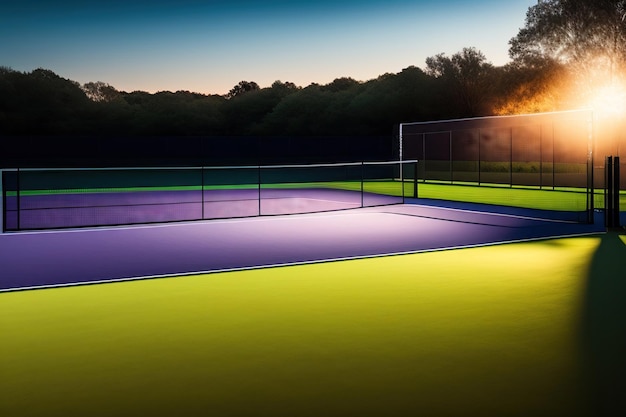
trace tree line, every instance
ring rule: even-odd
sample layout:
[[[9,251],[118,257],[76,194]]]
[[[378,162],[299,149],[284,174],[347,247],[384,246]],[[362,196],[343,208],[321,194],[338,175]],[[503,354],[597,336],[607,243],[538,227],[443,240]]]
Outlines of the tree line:
[[[303,87],[287,82],[276,81],[269,87],[261,88],[253,81],[242,81],[224,96],[201,94],[187,91],[148,93],[140,91],[124,92],[102,82],[93,82],[81,85],[45,69],[39,69],[26,73],[4,68],[0,68],[0,133],[14,135],[84,134],[171,135],[369,135],[391,134],[394,125],[403,120],[422,120],[463,114],[463,110],[451,108],[446,100],[439,100],[440,95],[435,78],[417,67],[410,67],[397,74],[385,74],[373,80],[360,82],[348,77],[339,78],[326,85],[313,84]]]
[[[21,72],[0,66],[0,135],[40,135],[213,136],[236,135],[267,136],[345,136],[391,135],[398,122],[435,120],[491,115],[563,110],[579,106],[598,83],[620,78],[626,61],[626,8],[623,1],[607,0],[545,0],[529,8],[524,26],[509,43],[512,62],[503,66],[493,66],[479,49],[468,47],[450,56],[443,54],[429,57],[424,68],[413,66],[366,81],[358,81],[348,77],[338,78],[326,85],[312,84],[302,87],[289,82],[276,81],[269,87],[262,88],[253,81],[241,81],[224,96],[203,94],[186,91],[149,93],[140,91],[125,92],[103,82],[92,82],[82,85],[45,69]]]
[[[242,81],[224,96],[202,94],[186,91],[149,93],[140,91],[124,92],[102,82],[93,82],[82,85],[45,69],[37,69],[31,72],[20,72],[5,68],[0,68],[0,133],[10,135],[108,134],[143,135],[294,135],[299,136],[332,135],[388,135],[399,122],[478,116],[497,113],[498,102],[519,86],[519,79],[538,80],[538,76],[524,71],[521,78],[509,67],[493,67],[480,52],[473,48],[468,48],[450,57],[439,55],[428,59],[426,68],[409,67],[396,74],[385,74],[363,83],[348,77],[338,78],[326,85],[313,84],[301,87],[289,82],[276,81],[270,87],[260,88],[255,82]]]

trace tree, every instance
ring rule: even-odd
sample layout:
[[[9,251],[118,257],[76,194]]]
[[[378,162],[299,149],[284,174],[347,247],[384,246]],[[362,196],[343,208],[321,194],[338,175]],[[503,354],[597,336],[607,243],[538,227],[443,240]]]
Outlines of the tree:
[[[343,77],[335,79],[332,83],[321,87],[322,91],[338,92],[347,90],[351,88],[359,85],[360,83],[352,78],[348,77]]]
[[[280,93],[284,93],[288,94],[297,90],[301,88],[297,86],[297,85],[291,82],[283,82],[279,80],[277,80],[272,84],[271,88],[274,90],[282,92]]]
[[[15,93],[12,97],[8,111],[14,114],[13,133],[46,134],[50,133],[55,134],[79,133],[85,130],[85,120],[89,118],[93,107],[77,82],[63,78],[51,71],[46,69],[38,68],[29,73],[17,73],[11,80]]]
[[[330,110],[336,98],[330,91],[323,91],[319,85],[312,84],[284,97],[263,119],[260,129],[265,133],[272,134],[302,136],[331,135],[336,133],[330,125],[329,116]]]
[[[116,99],[120,97],[120,93],[113,87],[103,82],[100,81],[96,82],[90,82],[86,83],[81,87],[89,99],[96,102],[109,102]]]
[[[433,104],[433,79],[417,67],[411,66],[396,74],[384,74],[376,79],[365,82],[352,98],[343,116],[348,122],[345,128],[349,134],[364,135],[386,135],[392,132],[399,121],[415,121],[432,120],[447,116]]]
[[[495,73],[493,65],[487,61],[483,53],[474,48],[466,48],[450,57],[440,54],[426,59],[426,73],[440,81],[440,87],[444,93],[446,102],[451,100],[456,109],[456,116],[475,116],[484,115],[486,108],[492,97],[493,77]]]
[[[524,65],[515,62],[508,64],[504,67],[493,111],[498,115],[524,114],[565,110],[571,108],[571,90],[568,86],[573,82],[571,74],[565,65],[553,60],[546,60],[542,62],[535,61],[532,66]]]
[[[241,81],[232,88],[226,96],[227,98],[231,99],[235,97],[240,96],[249,92],[254,91],[260,90],[259,86],[256,82],[246,81]]]
[[[600,84],[610,82],[624,71],[626,60],[626,0],[544,0],[529,8],[524,26],[510,42],[509,54],[514,61],[528,65],[541,60],[554,60],[560,63],[567,64],[572,71],[578,74],[587,90],[594,89]]]

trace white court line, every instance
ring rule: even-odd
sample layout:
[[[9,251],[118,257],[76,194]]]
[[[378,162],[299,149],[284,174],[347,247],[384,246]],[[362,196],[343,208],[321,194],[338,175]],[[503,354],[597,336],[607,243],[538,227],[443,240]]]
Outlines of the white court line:
[[[536,217],[525,216],[512,214],[502,213],[486,212],[475,210],[467,210],[463,209],[446,207],[432,206],[420,204],[405,204],[401,206],[414,206],[419,207],[430,208],[438,210],[443,210],[454,211],[477,214],[492,216],[506,217],[522,219],[530,220],[534,220],[548,222],[564,223],[571,224],[579,224],[579,222],[573,221],[554,219],[547,219]]]
[[[327,202],[339,204],[358,205],[353,208],[365,208],[360,206],[360,202],[354,202],[344,201],[325,199],[314,198],[304,197],[299,197],[295,196],[293,197],[283,197],[267,198],[263,200],[301,200],[310,201]],[[315,212],[310,212],[308,213],[299,213],[302,214],[315,214]]]
[[[605,232],[589,232],[579,234],[559,235],[494,242],[429,249],[358,256],[325,259],[308,261],[263,265],[247,267],[229,268],[214,270],[185,272],[179,273],[129,277],[101,280],[81,282],[23,287],[4,289],[0,289],[0,293],[5,293],[31,290],[50,289],[124,282],[168,278],[181,278],[198,275],[208,275],[220,273],[261,270],[273,268],[310,265],[326,263],[397,256],[425,253],[439,252],[453,250],[486,247],[508,244],[523,243],[546,240],[590,236],[607,233]]]

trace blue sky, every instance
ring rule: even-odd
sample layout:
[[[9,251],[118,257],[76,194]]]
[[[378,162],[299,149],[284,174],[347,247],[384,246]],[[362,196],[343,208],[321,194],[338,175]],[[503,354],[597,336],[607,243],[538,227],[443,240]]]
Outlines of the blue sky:
[[[403,0],[292,1],[284,0],[253,1],[249,0],[208,1],[192,0],[155,0],[63,1],[21,0],[12,4],[0,4],[0,64],[20,71],[30,71],[38,67],[50,69],[62,76],[79,82],[104,81],[124,91],[143,90],[148,92],[187,90],[204,93],[224,94],[241,80],[255,81],[264,88],[276,80],[290,81],[303,87],[313,82],[324,84],[344,75],[365,81],[386,73],[395,73],[411,65],[424,68],[426,58],[441,53],[452,54],[468,46],[478,47],[495,66],[508,63],[508,42],[524,24],[526,10],[537,0],[441,0],[437,1]]]

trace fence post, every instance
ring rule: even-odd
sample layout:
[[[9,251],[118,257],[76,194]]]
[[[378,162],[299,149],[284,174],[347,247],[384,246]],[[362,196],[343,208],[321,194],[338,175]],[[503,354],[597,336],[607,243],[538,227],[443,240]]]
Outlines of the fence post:
[[[478,137],[477,136],[478,143],[477,148],[478,146],[478,156],[477,161],[478,167],[477,165],[478,173],[478,184],[480,187],[481,183],[481,128],[477,129]]]
[[[423,181],[425,184],[427,175],[426,168],[427,170],[426,157],[426,133],[423,133],[422,136],[422,157],[424,172]]]
[[[611,173],[613,169],[612,166],[612,156],[605,156],[605,187],[604,191],[605,195],[605,227],[612,227],[612,210],[613,206],[612,195],[612,178]]]
[[[554,127],[554,121],[552,121],[552,191],[554,191],[556,184],[556,176],[554,171],[556,168],[556,158],[554,155],[554,150],[555,150],[554,146],[554,142],[556,142],[556,131]]]
[[[614,220],[614,185],[613,183],[614,179],[613,156],[605,156],[605,187],[604,191],[605,195],[605,227],[610,228],[615,227]]]
[[[620,156],[614,156],[613,161],[613,174],[612,172],[613,180],[613,227],[620,227]]]
[[[403,151],[403,126],[404,125],[400,124],[399,129],[399,151],[400,171],[400,177],[402,180],[403,176],[403,166],[402,164],[404,152]]]
[[[513,185],[513,159],[514,155],[513,148],[513,129],[511,126],[510,131],[510,151],[509,172],[509,178],[510,186],[512,189]]]
[[[588,132],[588,141],[587,164],[587,204],[588,216],[587,220],[590,224],[594,223],[595,199],[594,159],[595,155],[595,135],[594,114],[592,112],[588,120],[587,126]]]
[[[539,127],[539,189],[542,190],[543,188],[543,126],[540,122]]]

